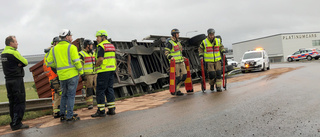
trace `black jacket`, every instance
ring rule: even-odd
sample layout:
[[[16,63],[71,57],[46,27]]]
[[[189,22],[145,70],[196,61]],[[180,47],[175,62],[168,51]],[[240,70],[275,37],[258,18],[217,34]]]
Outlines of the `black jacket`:
[[[28,61],[23,57],[20,54],[15,48],[8,46],[7,45],[1,55],[1,58],[4,75],[5,75],[5,79],[13,79],[19,77],[24,77],[24,71],[23,66],[24,68],[27,64],[28,66]],[[20,67],[19,65],[20,63]]]

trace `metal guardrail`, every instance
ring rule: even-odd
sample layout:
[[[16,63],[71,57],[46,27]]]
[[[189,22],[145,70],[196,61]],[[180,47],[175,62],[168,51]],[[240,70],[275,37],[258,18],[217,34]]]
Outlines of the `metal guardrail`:
[[[241,69],[235,69],[237,70],[233,70],[228,73],[228,75],[232,74],[236,74],[241,73]]]
[[[26,103],[26,111],[30,111],[39,110],[48,109],[52,108],[52,98],[40,98],[42,99],[37,99],[27,100]],[[0,115],[9,114],[9,102],[3,102],[1,103],[0,104]],[[75,104],[77,105],[81,104],[85,104],[85,102],[82,97],[82,95],[76,95],[75,100]]]

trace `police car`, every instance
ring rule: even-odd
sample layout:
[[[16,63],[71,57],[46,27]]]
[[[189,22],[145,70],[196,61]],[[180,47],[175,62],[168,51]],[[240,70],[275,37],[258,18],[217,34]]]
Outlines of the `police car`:
[[[246,72],[247,69],[248,71],[255,70],[262,70],[260,71],[269,70],[270,68],[270,63],[267,52],[264,49],[260,48],[256,48],[255,50],[251,51],[249,51],[245,52],[241,60],[240,66],[242,74]]]
[[[298,61],[303,59],[312,60],[314,58],[316,60],[318,60],[320,56],[319,52],[320,54],[320,51],[316,48],[312,48],[308,49],[298,49],[300,50],[295,52],[291,55],[288,55],[287,57],[287,61],[290,62],[292,62],[294,60]]]

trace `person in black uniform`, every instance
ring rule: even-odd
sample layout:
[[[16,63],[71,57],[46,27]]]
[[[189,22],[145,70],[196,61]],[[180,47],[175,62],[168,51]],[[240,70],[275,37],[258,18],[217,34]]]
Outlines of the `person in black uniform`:
[[[23,57],[21,55],[17,50],[18,46],[18,44],[15,36],[8,36],[5,40],[5,42],[6,46],[1,55],[2,64],[3,70],[5,77],[5,81],[7,92],[7,96],[9,100],[9,105],[11,121],[10,126],[12,130],[15,130],[29,128],[29,126],[24,124],[21,122],[23,118],[25,110],[25,105],[26,99],[24,83],[23,79],[24,75],[24,71],[23,67],[27,66],[28,65],[28,61]]]

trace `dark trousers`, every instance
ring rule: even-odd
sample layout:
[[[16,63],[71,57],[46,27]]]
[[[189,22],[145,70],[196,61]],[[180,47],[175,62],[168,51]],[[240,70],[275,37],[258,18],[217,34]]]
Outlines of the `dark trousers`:
[[[108,71],[106,72],[102,72],[97,74],[97,81],[96,94],[96,98],[97,104],[105,104],[105,95],[107,99],[107,103],[116,101],[115,100],[115,97],[113,87],[113,81],[115,72],[113,71]]]
[[[21,122],[23,118],[25,110],[26,97],[25,92],[25,88],[24,84],[23,77],[17,77],[19,78],[11,79],[6,79],[6,82],[7,96],[9,100],[9,106],[11,121],[12,121],[10,124],[11,128],[17,128],[21,126],[22,126],[22,122]]]

